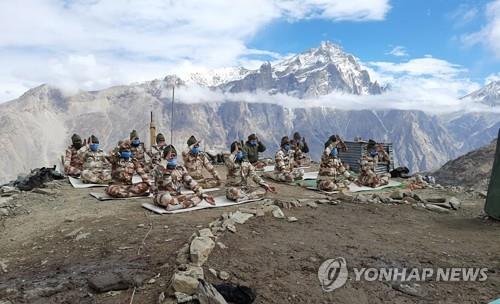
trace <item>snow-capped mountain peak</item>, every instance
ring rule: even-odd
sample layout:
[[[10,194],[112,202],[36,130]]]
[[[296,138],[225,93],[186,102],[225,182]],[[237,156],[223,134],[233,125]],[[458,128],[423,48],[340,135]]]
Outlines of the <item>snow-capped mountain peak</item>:
[[[480,102],[486,105],[491,106],[500,106],[500,81],[493,81],[487,85],[482,88],[467,95],[461,98],[464,99],[469,99]]]

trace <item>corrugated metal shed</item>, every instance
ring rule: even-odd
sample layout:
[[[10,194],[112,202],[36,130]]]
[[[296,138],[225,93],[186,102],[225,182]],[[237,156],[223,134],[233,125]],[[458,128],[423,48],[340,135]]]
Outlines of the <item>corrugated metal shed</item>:
[[[359,165],[359,161],[363,155],[367,155],[367,142],[362,141],[358,142],[354,141],[345,141],[348,151],[344,152],[339,149],[339,156],[343,163],[349,165],[351,170],[357,173],[360,171]],[[379,143],[384,147],[385,151],[389,154],[390,160],[390,164],[378,164],[376,169],[376,173],[385,173],[389,172],[394,169],[393,147],[392,143]]]

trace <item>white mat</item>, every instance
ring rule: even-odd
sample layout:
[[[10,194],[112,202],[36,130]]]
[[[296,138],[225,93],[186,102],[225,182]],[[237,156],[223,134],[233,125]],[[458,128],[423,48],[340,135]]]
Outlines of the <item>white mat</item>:
[[[317,171],[313,171],[315,172],[305,172],[303,178],[305,180],[312,180],[317,179],[319,172]]]
[[[203,201],[194,207],[183,209],[176,210],[172,211],[168,211],[161,207],[157,206],[152,203],[142,203],[142,207],[156,213],[161,214],[171,214],[180,213],[210,208],[215,208],[231,206],[262,200],[264,198],[245,200],[235,202],[228,199],[224,196],[220,196],[218,197],[214,197],[215,205],[211,205],[205,201]]]
[[[76,178],[69,176],[69,180],[71,184],[74,188],[83,189],[81,188],[101,187],[106,187],[109,185],[105,184],[92,184],[84,183],[80,178]],[[141,182],[142,182],[141,176],[135,175],[132,178],[132,183],[135,184]]]
[[[115,200],[133,199],[138,198],[149,198],[153,197],[153,193],[148,196],[139,196],[127,198],[117,198],[109,196],[107,193],[103,192],[91,192],[90,195],[100,201]],[[219,190],[219,188],[210,188],[208,189],[202,189],[201,191],[202,193],[206,193]],[[190,194],[194,194],[194,192],[190,190],[182,190],[181,193],[185,195]]]
[[[74,188],[78,188],[79,189],[83,188],[100,187],[106,187],[109,185],[105,184],[92,184],[82,183],[84,182],[80,179],[69,176],[69,181]]]
[[[363,186],[359,186],[354,183],[351,183],[349,186],[349,191],[352,192],[371,191],[381,190],[382,189],[392,187],[396,187],[402,185],[400,184],[402,183],[391,180],[390,180],[388,184],[386,185],[374,188],[370,187]]]
[[[255,171],[264,172],[273,172],[275,167],[274,165],[270,165],[266,166],[262,169],[258,170],[258,169]],[[299,169],[306,169],[310,168],[310,166],[307,166],[303,167],[299,167]]]

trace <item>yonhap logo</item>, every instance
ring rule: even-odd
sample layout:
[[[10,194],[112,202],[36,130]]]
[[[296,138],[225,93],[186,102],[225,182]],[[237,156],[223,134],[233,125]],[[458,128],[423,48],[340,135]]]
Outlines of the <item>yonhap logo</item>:
[[[319,268],[318,273],[318,278],[320,282],[322,289],[326,292],[330,292],[334,290],[343,286],[346,282],[348,278],[348,273],[346,261],[343,257],[339,257],[335,259],[329,259],[323,262]]]
[[[383,282],[423,282],[431,280],[438,282],[451,282],[462,281],[467,282],[486,281],[488,277],[488,268],[461,267],[441,268],[394,268],[388,267],[376,268],[372,267],[368,268],[362,268],[352,267],[353,273],[353,280],[357,282],[361,281],[372,282],[376,281]],[[336,257],[338,258],[325,260],[320,266],[318,272],[318,278],[324,292],[331,292],[345,285],[347,281],[349,274],[346,261],[343,257]]]

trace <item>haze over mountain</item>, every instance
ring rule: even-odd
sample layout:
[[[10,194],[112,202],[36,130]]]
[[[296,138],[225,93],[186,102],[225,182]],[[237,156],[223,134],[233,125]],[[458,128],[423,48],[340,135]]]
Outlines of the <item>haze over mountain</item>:
[[[180,75],[169,75],[163,80],[155,80],[138,84],[118,86],[98,91],[81,92],[67,96],[59,89],[45,84],[30,90],[17,99],[0,105],[0,182],[4,182],[31,168],[58,163],[72,133],[77,133],[85,137],[95,134],[107,151],[119,140],[127,137],[130,130],[137,129],[142,139],[148,143],[149,111],[154,110],[158,130],[166,135],[170,133],[170,83],[176,79],[182,93],[194,85],[208,88],[217,94],[215,100],[193,103],[181,94],[176,100],[174,112],[174,143],[178,149],[184,148],[191,133],[204,140],[204,149],[226,150],[232,141],[244,138],[254,131],[268,147],[265,156],[273,156],[281,137],[300,130],[310,144],[312,158],[319,159],[324,140],[333,133],[338,133],[348,140],[358,136],[394,143],[396,164],[407,166],[413,171],[436,169],[448,160],[490,142],[500,124],[500,115],[488,113],[459,113],[439,115],[417,110],[373,110],[360,107],[359,110],[342,110],[323,106],[291,107],[269,103],[265,98],[277,93],[310,100],[334,92],[355,96],[370,95],[384,96],[386,88],[373,81],[354,56],[346,53],[338,45],[323,43],[318,47],[273,64],[266,63],[257,70],[231,68]],[[255,102],[250,103],[238,99],[238,93],[256,94]],[[489,100],[494,100],[496,91],[489,90],[490,95],[470,96],[471,100],[492,96]]]

